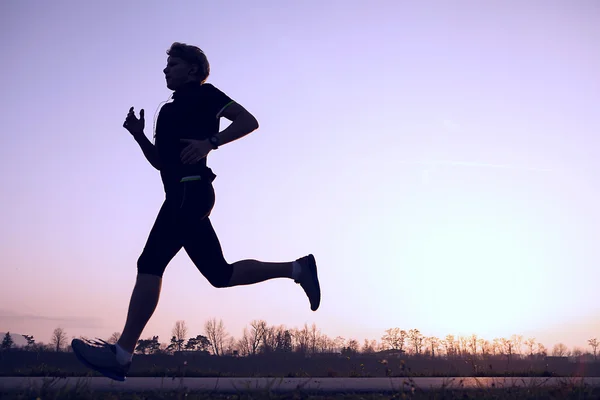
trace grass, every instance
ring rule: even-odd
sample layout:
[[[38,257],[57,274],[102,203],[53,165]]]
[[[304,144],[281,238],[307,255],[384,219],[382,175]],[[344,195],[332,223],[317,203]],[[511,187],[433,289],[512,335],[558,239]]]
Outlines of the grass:
[[[313,400],[336,399],[360,400],[403,399],[448,399],[542,399],[546,400],[585,399],[600,399],[600,388],[586,385],[573,379],[565,378],[555,387],[542,386],[543,381],[525,386],[517,386],[515,382],[511,387],[497,388],[480,387],[473,389],[461,388],[461,380],[449,380],[441,389],[421,390],[410,377],[405,380],[403,387],[392,392],[364,393],[316,393],[300,389],[278,394],[275,379],[270,389],[253,390],[249,388],[238,388],[235,393],[218,393],[207,391],[191,391],[184,388],[170,391],[161,391],[157,390],[131,393],[118,391],[94,391],[90,389],[85,379],[79,379],[74,386],[68,387],[61,383],[61,378],[45,378],[41,387],[32,386],[17,392],[0,391],[0,398],[8,400],[34,399],[38,400],[89,399],[110,400],[114,399],[133,400],[172,400],[179,399],[192,400],[225,399],[236,400],[309,399]]]

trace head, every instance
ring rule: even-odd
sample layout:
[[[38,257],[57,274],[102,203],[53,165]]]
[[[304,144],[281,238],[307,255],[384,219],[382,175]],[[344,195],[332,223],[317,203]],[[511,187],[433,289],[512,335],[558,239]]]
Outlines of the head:
[[[189,82],[196,82],[201,85],[208,78],[210,71],[210,66],[206,56],[200,48],[183,43],[175,42],[171,46],[167,51],[168,58],[167,65],[163,71],[165,75],[166,82],[168,88],[175,91],[183,85]]]

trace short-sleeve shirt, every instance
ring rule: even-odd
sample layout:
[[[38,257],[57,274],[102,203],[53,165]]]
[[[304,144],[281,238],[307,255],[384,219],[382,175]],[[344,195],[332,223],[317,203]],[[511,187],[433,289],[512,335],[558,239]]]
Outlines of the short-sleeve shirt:
[[[187,144],[181,143],[179,139],[194,139],[203,140],[219,132],[219,122],[221,114],[225,108],[233,102],[231,98],[213,85],[208,83],[200,84],[188,84],[174,92],[173,101],[164,105],[160,110],[156,125],[156,133],[155,142],[161,162],[161,175],[166,191],[172,185],[178,183],[184,176],[200,175],[214,179],[214,175],[206,163],[206,157],[197,164],[188,165],[181,163],[180,154]]]

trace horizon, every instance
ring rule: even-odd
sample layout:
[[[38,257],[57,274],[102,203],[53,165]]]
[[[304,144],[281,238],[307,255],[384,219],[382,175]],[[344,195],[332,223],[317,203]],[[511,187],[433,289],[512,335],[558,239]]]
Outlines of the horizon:
[[[141,337],[167,338],[176,320],[185,320],[191,332],[202,332],[204,321],[217,316],[236,338],[253,319],[295,328],[315,324],[327,336],[377,340],[391,327],[416,328],[428,336],[476,335],[490,339],[518,334],[552,345],[587,348],[587,339],[600,337],[599,255],[595,245],[600,232],[597,106],[600,102],[600,4],[591,0],[569,1],[417,3],[378,0],[377,6],[355,1],[285,3],[266,1],[210,4],[185,1],[170,7],[157,2],[47,3],[27,1],[1,3],[0,49],[11,58],[3,64],[0,164],[4,173],[0,259],[6,279],[0,280],[0,330],[48,338],[58,325],[74,336],[105,337],[122,330],[136,273],[136,263],[164,197],[160,178],[122,125],[130,106],[146,109],[146,135],[151,139],[156,108],[170,96],[163,77],[167,48],[176,41],[197,45],[206,52],[211,68],[209,81],[257,116],[260,129],[208,155],[208,164],[216,174],[216,203],[211,218],[228,262],[246,259],[288,262],[312,252],[317,260],[323,296],[320,310],[312,312],[301,288],[289,280],[278,279],[246,287],[213,289],[182,251],[172,261],[165,272],[160,302]]]

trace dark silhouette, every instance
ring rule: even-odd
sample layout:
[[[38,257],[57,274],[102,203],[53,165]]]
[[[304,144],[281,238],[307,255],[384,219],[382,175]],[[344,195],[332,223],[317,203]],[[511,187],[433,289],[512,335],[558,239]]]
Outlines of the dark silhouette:
[[[282,326],[270,326],[263,320],[253,320],[245,330],[247,338],[255,338],[245,344],[243,338],[238,340],[228,335],[223,320],[212,318],[205,324],[221,344],[216,346],[204,335],[190,335],[179,350],[176,344],[161,343],[158,336],[138,340],[136,347],[137,361],[130,374],[137,376],[337,376],[341,377],[368,376],[600,376],[600,365],[592,353],[584,353],[578,346],[569,350],[563,343],[556,346],[559,351],[556,356],[549,356],[543,347],[528,338],[523,353],[519,344],[522,338],[518,335],[488,341],[474,335],[460,336],[447,335],[445,340],[426,336],[416,329],[408,330],[409,340],[416,343],[422,337],[423,347],[409,345],[402,352],[385,341],[392,335],[402,329],[386,330],[381,342],[366,341],[361,350],[356,339],[330,338],[321,332],[315,324],[294,328]],[[42,344],[14,348],[1,352],[0,375],[86,375],[86,370],[80,366],[70,350],[56,352],[56,347]],[[185,327],[185,321],[177,321],[175,327]]]
[[[11,349],[14,343],[14,342],[10,334],[10,332],[7,332],[4,337],[0,346],[0,349],[3,350],[7,350]]]
[[[140,110],[139,119],[131,107],[122,125],[137,142],[149,163],[160,172],[165,194],[165,198],[137,263],[137,275],[124,328],[116,344],[106,342],[74,339],[71,347],[83,364],[112,379],[124,381],[131,365],[133,353],[144,328],[154,312],[159,300],[163,273],[174,256],[183,248],[197,268],[212,285],[218,288],[248,285],[276,278],[289,278],[301,286],[309,299],[311,310],[316,311],[320,304],[321,295],[315,258],[312,254],[287,262],[264,262],[250,259],[229,263],[225,259],[217,236],[209,218],[215,202],[213,182],[216,176],[207,165],[207,154],[258,129],[259,125],[255,117],[243,107],[213,85],[206,82],[210,72],[210,66],[206,55],[198,47],[176,42],[167,51],[167,64],[164,70],[167,88],[173,91],[173,101],[165,104],[159,112],[154,133],[155,143],[151,143],[144,132],[145,126],[144,109]],[[224,343],[221,337],[209,337],[216,353],[224,352],[224,346],[232,347],[234,343],[230,341]],[[225,129],[220,131],[220,118],[225,118],[233,122]],[[175,335],[175,347],[181,349],[181,339]]]

